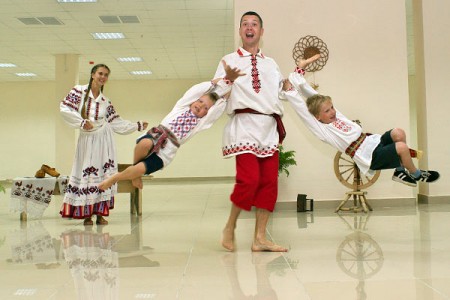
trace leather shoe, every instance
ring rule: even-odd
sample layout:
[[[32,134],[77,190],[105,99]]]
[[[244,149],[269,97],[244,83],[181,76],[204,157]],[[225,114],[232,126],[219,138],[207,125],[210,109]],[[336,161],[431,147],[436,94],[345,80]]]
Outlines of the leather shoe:
[[[40,169],[36,172],[35,177],[36,178],[44,178],[45,176],[45,172],[41,169]]]
[[[41,170],[48,174],[49,175],[53,177],[59,177],[60,175],[61,174],[54,169],[56,168],[52,168],[47,165],[43,164],[41,168]]]

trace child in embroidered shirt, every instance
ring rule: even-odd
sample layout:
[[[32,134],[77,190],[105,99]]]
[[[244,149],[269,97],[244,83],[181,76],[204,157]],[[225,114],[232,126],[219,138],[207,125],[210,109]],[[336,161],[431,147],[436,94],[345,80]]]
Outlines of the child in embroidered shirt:
[[[174,158],[178,148],[193,136],[200,131],[211,127],[216,120],[222,115],[226,106],[226,98],[230,92],[232,83],[237,77],[245,75],[239,69],[230,67],[223,62],[226,72],[226,77],[222,79],[218,78],[210,82],[205,82],[192,86],[177,103],[172,110],[162,121],[158,126],[152,128],[148,132],[137,139],[137,143],[134,152],[134,165],[129,167],[122,172],[117,173],[100,183],[98,188],[102,190],[106,190],[115,183],[122,180],[127,180],[131,179],[134,186],[142,189],[143,186],[141,176],[153,173],[167,166]]]
[[[367,134],[362,132],[362,128],[355,122],[348,119],[334,107],[331,97],[318,94],[306,81],[303,75],[305,66],[321,56],[317,55],[307,60],[303,60],[299,62],[296,72],[290,74],[289,79],[285,81],[283,86],[284,94],[306,126],[321,140],[329,144],[338,150],[351,156],[363,174],[373,174],[373,170],[390,169],[395,168],[392,180],[411,186],[416,186],[418,181],[427,182],[433,182],[439,179],[439,173],[435,171],[424,171],[416,168],[411,158],[416,152],[410,149],[406,143],[406,135],[403,129],[395,128],[386,132],[382,135],[378,134]],[[306,103],[301,97],[307,98]]]

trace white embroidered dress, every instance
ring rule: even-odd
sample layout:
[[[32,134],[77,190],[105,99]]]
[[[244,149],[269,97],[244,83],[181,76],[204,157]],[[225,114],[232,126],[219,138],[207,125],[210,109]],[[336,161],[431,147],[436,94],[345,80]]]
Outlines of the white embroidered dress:
[[[255,58],[248,52],[241,47],[235,52],[231,53],[221,58],[232,68],[238,68],[247,75],[239,77],[234,81],[233,85],[226,109],[226,111],[230,118],[224,129],[222,151],[225,158],[245,153],[251,153],[259,157],[265,157],[272,156],[278,149],[279,138],[275,119],[270,115],[275,113],[282,116],[284,112],[280,97],[283,78],[281,74],[278,66],[273,59],[263,55],[260,50]],[[235,114],[235,110],[249,108],[257,111],[263,114],[242,113],[240,114]],[[224,77],[226,73],[221,62],[216,71],[215,78]],[[256,58],[256,71],[252,62]]]
[[[107,216],[114,205],[114,196],[118,190],[116,184],[106,191],[102,192],[98,191],[98,183],[118,172],[118,168],[113,133],[124,134],[129,134],[137,130],[142,130],[142,121],[134,122],[121,119],[115,110],[110,100],[101,93],[94,99],[91,91],[87,101],[86,112],[87,118],[93,126],[92,130],[87,131],[82,128],[86,121],[81,117],[81,112],[88,85],[76,85],[60,103],[60,112],[63,119],[69,126],[80,130],[75,157],[68,185],[66,189],[61,213],[63,217],[80,218],[85,218],[97,213],[101,215]]]
[[[356,123],[350,120],[336,109],[336,121],[328,124],[320,123],[308,110],[306,103],[302,98],[306,99],[317,93],[306,81],[302,75],[297,73],[291,73],[289,77],[290,82],[299,90],[294,89],[283,93],[303,122],[314,135],[324,142],[329,144],[344,154],[349,145],[358,139],[362,132],[362,128]],[[374,150],[380,142],[381,134],[373,134],[367,136],[355,153],[353,159],[363,174],[374,174],[374,171],[370,169],[372,158],[372,154]]]

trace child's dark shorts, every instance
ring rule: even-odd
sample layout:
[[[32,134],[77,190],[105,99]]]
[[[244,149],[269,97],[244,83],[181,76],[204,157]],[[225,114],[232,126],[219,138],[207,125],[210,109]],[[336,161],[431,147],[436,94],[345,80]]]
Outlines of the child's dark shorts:
[[[396,150],[395,144],[391,137],[391,129],[382,135],[379,145],[375,149],[372,154],[372,161],[370,167],[371,171],[372,170],[392,169],[401,166],[401,162]]]
[[[164,165],[162,160],[157,154],[157,153],[150,151],[148,156],[147,156],[142,160],[140,162],[144,163],[146,170],[145,175],[148,175],[162,169]],[[136,143],[137,143],[143,139],[146,138],[153,140],[153,142],[155,142],[153,137],[149,134],[147,134],[137,139]]]

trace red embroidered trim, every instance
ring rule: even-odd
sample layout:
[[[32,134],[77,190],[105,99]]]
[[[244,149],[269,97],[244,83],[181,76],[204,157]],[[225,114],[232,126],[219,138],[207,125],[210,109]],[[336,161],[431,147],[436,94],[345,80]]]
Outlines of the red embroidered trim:
[[[99,110],[99,104],[97,101],[96,105],[95,114],[95,120],[98,120]]]
[[[91,100],[92,100],[89,96],[86,110],[86,118],[89,119],[90,110],[91,104]]]
[[[237,154],[245,152],[251,152],[255,154],[255,155],[264,156],[268,156],[276,152],[278,148],[275,144],[273,147],[261,149],[262,148],[255,146],[257,145],[231,145],[233,146],[223,148],[222,150],[223,152],[223,156],[229,156],[227,155]]]
[[[231,80],[225,77],[224,79],[223,77],[224,82],[228,85],[230,85],[234,83],[235,82]]]
[[[259,92],[261,88],[261,85],[259,77],[259,72],[257,68],[257,62],[256,55],[252,55],[251,58],[252,69],[251,72],[252,80],[252,84],[253,88],[256,93],[260,93]]]
[[[296,67],[295,72],[300,74],[303,75],[307,72],[302,68]]]

